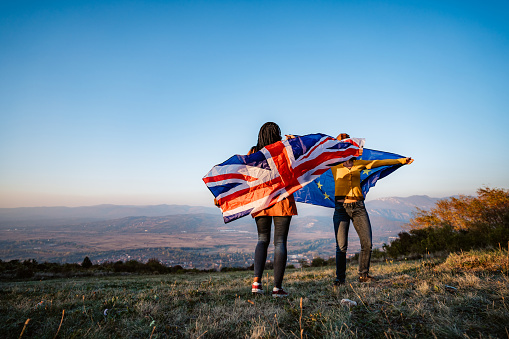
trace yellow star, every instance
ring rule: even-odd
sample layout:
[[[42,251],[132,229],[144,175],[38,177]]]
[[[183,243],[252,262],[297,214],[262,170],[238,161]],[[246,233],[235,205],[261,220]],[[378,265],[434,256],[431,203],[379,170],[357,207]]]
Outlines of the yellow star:
[[[324,199],[329,199],[330,201],[330,197],[326,194],[328,193],[324,193]]]
[[[321,190],[323,185],[319,182],[317,182],[317,185],[320,190]]]
[[[366,170],[368,169],[364,170],[363,169],[363,174],[368,175],[371,170]]]

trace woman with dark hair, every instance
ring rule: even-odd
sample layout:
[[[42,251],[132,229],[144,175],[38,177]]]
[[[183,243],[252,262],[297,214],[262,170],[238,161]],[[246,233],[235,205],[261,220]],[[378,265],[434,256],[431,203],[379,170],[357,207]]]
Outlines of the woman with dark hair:
[[[287,256],[287,237],[292,216],[297,214],[297,208],[292,194],[290,196],[270,207],[261,211],[254,215],[258,233],[258,242],[255,249],[254,268],[254,278],[252,286],[252,294],[263,294],[262,279],[264,269],[267,256],[267,251],[270,241],[272,220],[274,223],[274,287],[272,293],[272,297],[284,297],[289,294],[282,288],[282,283],[286,266]],[[267,122],[260,128],[257,145],[252,147],[248,154],[254,153],[271,144],[282,140],[280,128],[275,122]]]
[[[347,161],[331,168],[335,183],[335,208],[333,220],[336,242],[336,279],[333,285],[338,286],[344,284],[346,275],[346,257],[348,242],[348,233],[351,220],[360,240],[361,245],[361,249],[359,257],[359,266],[358,273],[360,282],[370,282],[377,279],[369,275],[370,261],[372,245],[372,231],[369,217],[364,204],[364,196],[362,192],[360,180],[361,171],[383,166],[400,164],[404,165],[413,163],[413,159],[409,158],[378,160],[358,160],[352,158]],[[343,133],[338,135],[337,139],[341,140],[349,138],[349,134]]]

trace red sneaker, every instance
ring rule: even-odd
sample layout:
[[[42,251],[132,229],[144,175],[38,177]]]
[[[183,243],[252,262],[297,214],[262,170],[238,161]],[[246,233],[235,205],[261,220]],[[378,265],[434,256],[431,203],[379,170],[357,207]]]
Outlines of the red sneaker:
[[[258,282],[253,282],[252,287],[252,293],[255,294],[264,294],[264,292],[262,288],[262,284]]]
[[[272,296],[275,297],[286,297],[290,294],[289,293],[285,291],[283,290],[285,289],[281,288],[274,287],[272,292]]]

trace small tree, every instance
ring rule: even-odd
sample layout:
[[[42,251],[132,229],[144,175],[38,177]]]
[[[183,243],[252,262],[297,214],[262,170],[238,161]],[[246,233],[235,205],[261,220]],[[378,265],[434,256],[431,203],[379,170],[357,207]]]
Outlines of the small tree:
[[[91,267],[93,265],[89,257],[87,256],[86,256],[83,261],[81,265],[83,268],[87,269]]]
[[[167,268],[156,258],[151,258],[146,264],[151,271],[153,271],[161,273],[165,273],[167,270]]]
[[[300,263],[302,268],[309,267],[308,261],[305,259],[303,258],[299,260],[299,264]]]
[[[319,267],[326,266],[327,264],[327,262],[323,259],[319,257],[316,257],[312,260],[311,267]]]

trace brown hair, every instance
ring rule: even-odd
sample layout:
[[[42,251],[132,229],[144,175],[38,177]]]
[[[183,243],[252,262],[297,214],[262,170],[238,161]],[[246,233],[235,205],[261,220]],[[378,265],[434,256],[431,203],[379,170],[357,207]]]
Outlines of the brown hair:
[[[280,127],[276,123],[272,122],[268,122],[261,126],[258,136],[258,140],[257,145],[253,147],[255,151],[259,151],[266,146],[271,144],[282,140]]]

